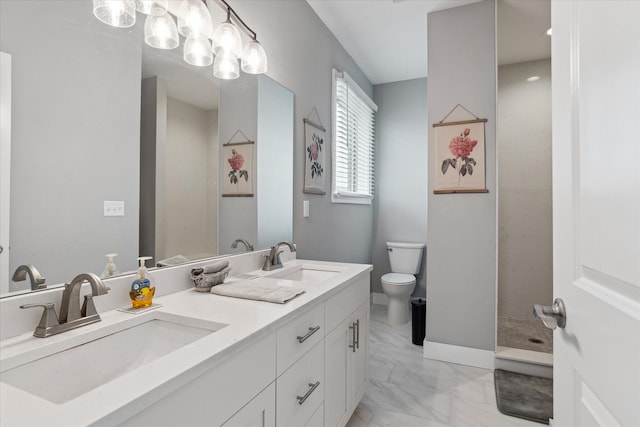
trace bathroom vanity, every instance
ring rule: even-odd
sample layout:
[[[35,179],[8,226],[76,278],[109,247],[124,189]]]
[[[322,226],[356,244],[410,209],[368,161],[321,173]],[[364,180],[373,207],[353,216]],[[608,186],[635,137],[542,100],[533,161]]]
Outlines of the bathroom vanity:
[[[256,270],[230,277],[226,283],[243,280],[262,281],[303,288],[306,292],[285,304],[245,300],[197,292],[189,288],[161,296],[155,300],[162,307],[139,314],[132,314],[115,310],[101,311],[101,322],[45,339],[36,338],[27,333],[5,339],[0,344],[0,426],[77,425],[173,426],[178,425],[249,426],[344,426],[362,397],[367,381],[367,365],[370,277],[371,266],[367,265],[298,260],[284,262],[284,268],[270,272]],[[173,276],[187,278],[188,267],[173,268]],[[162,288],[164,282],[156,277],[156,286]]]

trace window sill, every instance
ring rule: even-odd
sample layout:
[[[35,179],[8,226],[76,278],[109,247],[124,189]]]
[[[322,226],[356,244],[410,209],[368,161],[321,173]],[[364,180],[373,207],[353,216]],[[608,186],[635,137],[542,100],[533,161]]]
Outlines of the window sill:
[[[331,194],[331,203],[347,204],[368,205],[372,204],[372,198],[360,197],[336,196],[335,194]]]

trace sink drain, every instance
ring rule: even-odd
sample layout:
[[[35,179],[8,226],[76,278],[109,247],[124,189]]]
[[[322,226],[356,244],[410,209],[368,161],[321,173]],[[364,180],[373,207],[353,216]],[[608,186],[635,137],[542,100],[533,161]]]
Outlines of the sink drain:
[[[529,338],[528,341],[536,344],[544,344],[544,341],[541,340],[537,338]]]

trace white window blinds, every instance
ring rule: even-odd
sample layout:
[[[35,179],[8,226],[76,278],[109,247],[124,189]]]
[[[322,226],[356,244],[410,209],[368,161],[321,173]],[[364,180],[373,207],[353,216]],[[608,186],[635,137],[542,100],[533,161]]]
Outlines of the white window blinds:
[[[347,203],[370,203],[374,193],[374,161],[375,115],[378,107],[355,82],[344,72],[339,72],[333,69],[333,154],[332,201]]]

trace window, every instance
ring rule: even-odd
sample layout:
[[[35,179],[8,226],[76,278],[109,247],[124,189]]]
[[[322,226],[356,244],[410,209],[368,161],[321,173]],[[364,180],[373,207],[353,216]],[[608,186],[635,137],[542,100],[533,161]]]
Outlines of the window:
[[[375,114],[377,107],[373,102],[346,72],[339,72],[333,69],[333,97],[332,120],[333,127],[332,152],[333,167],[332,176],[332,202],[339,203],[370,204],[374,194],[374,151],[375,129]]]

